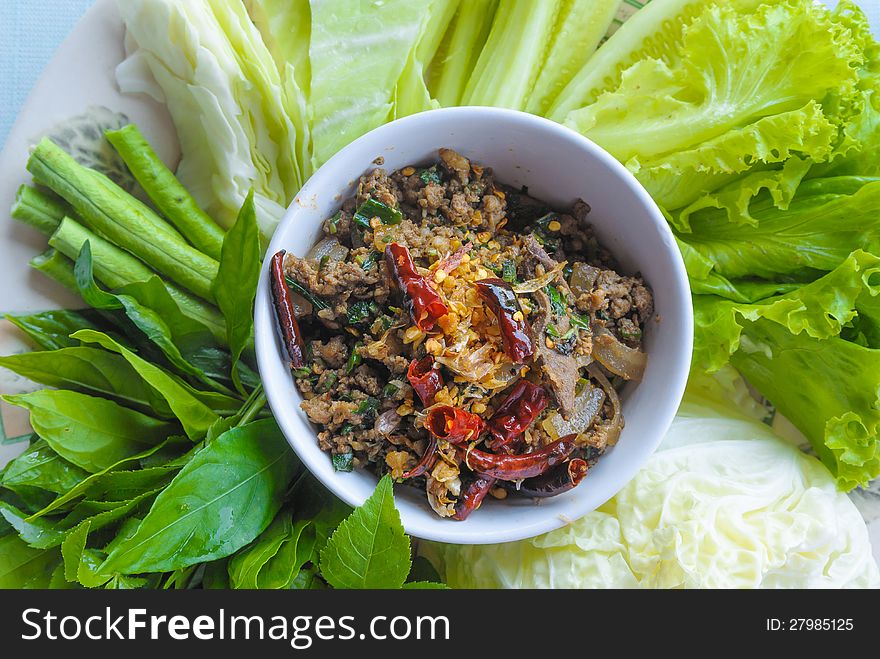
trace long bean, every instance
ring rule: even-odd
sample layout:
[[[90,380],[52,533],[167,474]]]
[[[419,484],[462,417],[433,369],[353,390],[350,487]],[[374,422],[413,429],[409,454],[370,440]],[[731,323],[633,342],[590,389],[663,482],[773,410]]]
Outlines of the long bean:
[[[11,209],[11,216],[15,219],[29,225],[47,235],[51,235],[57,228],[63,218],[72,212],[70,206],[62,199],[51,192],[41,190],[32,186],[22,185],[17,191],[15,201]]]
[[[135,178],[155,205],[192,245],[212,258],[219,260],[225,231],[200,208],[197,202],[180,183],[170,169],[163,163],[135,124],[129,124],[120,129],[105,132],[106,137],[124,161]]]
[[[53,248],[46,251],[32,258],[30,262],[30,266],[43,273],[61,284],[73,292],[77,292],[74,273],[74,262]]]
[[[29,159],[27,167],[38,183],[47,186],[71,204],[89,228],[137,257],[161,274],[206,300],[213,301],[211,287],[218,270],[218,262],[188,244],[180,234],[146,205],[132,197],[105,176],[82,166],[49,139],[44,138],[37,146]]]
[[[75,260],[86,241],[90,242],[95,277],[112,290],[134,282],[147,280],[156,274],[137,258],[97,235],[71,218],[66,217],[61,222],[54,234],[50,237],[49,244],[68,258]],[[218,309],[189,293],[168,282],[162,281],[166,288],[184,314],[200,322],[208,328],[215,340],[222,345],[226,345],[225,321]]]

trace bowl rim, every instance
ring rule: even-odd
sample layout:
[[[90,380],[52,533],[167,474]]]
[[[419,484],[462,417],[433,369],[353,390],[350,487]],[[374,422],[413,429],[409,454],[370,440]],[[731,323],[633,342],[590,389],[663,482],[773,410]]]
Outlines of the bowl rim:
[[[662,258],[669,260],[675,284],[673,295],[683,312],[677,320],[681,328],[680,355],[673,370],[665,373],[671,404],[662,410],[652,442],[646,443],[637,464],[630,468],[604,500],[579,515],[586,515],[614,496],[631,480],[657,449],[671,424],[684,394],[692,357],[694,320],[691,294],[684,262],[670,227],[656,203],[641,184],[626,167],[597,144],[570,128],[548,119],[517,110],[479,106],[458,106],[428,110],[400,118],[373,129],[342,148],[312,174],[295,196],[276,228],[265,254],[273,254],[284,247],[281,241],[283,227],[293,222],[299,211],[305,210],[301,200],[310,198],[322,179],[333,176],[340,164],[351,160],[350,154],[359,150],[363,144],[375,141],[393,142],[394,133],[408,126],[426,122],[440,114],[456,117],[460,120],[495,118],[505,122],[532,122],[530,129],[550,131],[562,139],[576,142],[588,157],[595,159],[623,182],[644,209],[666,245]],[[331,492],[351,506],[357,507],[364,503],[365,498],[357,495],[339,478],[322,478],[313,467],[313,455],[297,449],[305,440],[299,431],[287,428],[277,410],[291,405],[272,384],[267,373],[283,361],[278,342],[275,315],[269,297],[269,259],[265,258],[261,272],[256,302],[254,324],[257,365],[268,403],[284,436],[306,469]],[[557,529],[573,521],[548,511],[539,522],[518,525],[514,528],[500,528],[491,522],[463,530],[463,524],[448,520],[449,533],[437,532],[428,525],[402,519],[407,533],[420,539],[459,544],[488,544],[526,539]],[[308,440],[316,443],[315,432],[308,434]],[[321,450],[319,457],[326,460],[328,455]],[[342,204],[343,198],[338,192],[335,198]],[[371,163],[365,163],[364,172],[369,170]],[[382,146],[376,146],[377,154],[384,150]]]

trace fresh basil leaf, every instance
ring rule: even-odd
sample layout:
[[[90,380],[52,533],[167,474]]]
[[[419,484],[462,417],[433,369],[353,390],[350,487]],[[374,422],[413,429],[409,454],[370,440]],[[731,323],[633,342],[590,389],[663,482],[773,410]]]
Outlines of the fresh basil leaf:
[[[205,436],[212,424],[219,420],[219,415],[201,401],[191,394],[189,390],[165,371],[156,365],[145,360],[119,344],[107,335],[93,330],[84,330],[73,333],[73,337],[85,343],[96,343],[112,354],[116,353],[134,373],[134,377],[139,379],[161,396],[166,405],[183,426],[184,431],[191,440],[198,440]]]
[[[75,263],[74,270],[78,292],[88,304],[97,309],[108,310],[123,310],[128,319],[160,350],[172,365],[183,373],[203,382],[216,391],[226,394],[233,394],[230,390],[193,363],[196,358],[216,355],[217,349],[212,344],[212,336],[205,326],[182,313],[160,279],[156,275],[145,281],[134,282],[124,287],[116,294],[107,293],[98,287],[93,276],[91,249],[88,240],[83,246]]]
[[[292,516],[289,511],[283,510],[276,517],[267,529],[252,543],[238,552],[235,556],[231,557],[228,564],[229,582],[231,587],[237,589],[258,589],[258,579],[261,569],[276,555],[287,540],[293,527]]]
[[[55,350],[79,345],[78,341],[69,338],[70,334],[80,329],[89,328],[99,330],[108,331],[109,325],[102,316],[100,312],[89,309],[79,310],[54,310],[32,314],[5,314],[4,317],[20,329],[43,350]]]
[[[69,462],[56,453],[44,440],[38,440],[13,460],[9,462],[0,479],[0,485],[14,491],[21,487],[31,487],[62,495],[75,486],[90,474],[86,471]]]
[[[180,440],[189,442],[184,438],[170,437],[164,442],[141,453],[124,458],[101,471],[90,475],[62,494],[42,509],[29,517],[28,522],[57,510],[65,508],[73,501],[81,497],[104,498],[111,496],[125,495],[132,492],[136,494],[158,486],[171,474],[177,471],[180,467],[174,464],[150,467],[133,471],[122,471],[122,467],[134,463],[140,463],[151,456],[166,449],[169,445]]]
[[[173,425],[104,399],[66,390],[40,390],[30,393],[2,397],[5,401],[29,410],[31,426],[62,457],[85,470],[94,473],[161,441],[174,431]]]
[[[410,582],[441,582],[441,577],[430,561],[423,556],[418,555],[413,558],[412,565],[407,581]]]
[[[253,308],[260,271],[261,258],[260,236],[254,203],[254,190],[251,188],[234,224],[224,236],[218,272],[212,287],[216,301],[226,320],[226,333],[232,356],[232,379],[240,393],[244,391],[236,366],[243,352],[252,341],[253,333]]]
[[[293,292],[295,292],[303,297],[308,302],[312,305],[314,309],[318,311],[330,308],[330,304],[325,300],[315,295],[296,281],[289,277],[285,277],[286,282]]]
[[[53,573],[61,561],[61,557],[58,549],[41,550],[30,547],[15,534],[0,537],[0,589],[47,588],[51,582]]]
[[[231,429],[198,451],[156,500],[134,535],[115,547],[102,567],[102,571],[129,574],[172,570],[230,555],[251,541],[268,526],[281,506],[282,498],[297,467],[296,459],[273,419],[265,419]]]
[[[552,310],[555,315],[560,316],[567,314],[567,304],[561,292],[554,285],[548,285],[544,288],[550,300]]]
[[[90,347],[77,346],[48,351],[38,351],[0,357],[0,365],[35,382],[53,387],[70,389],[84,393],[113,398],[119,402],[146,411],[153,411],[157,416],[168,418],[174,416],[163,398],[120,356],[106,351]]]
[[[104,554],[94,549],[87,548],[88,537],[91,529],[89,522],[85,522],[72,531],[60,546],[64,564],[64,574],[66,579],[71,582],[77,582],[89,588],[97,588],[106,583],[113,575],[100,572],[100,567],[104,558]]]
[[[373,494],[345,520],[338,527],[320,554],[320,569],[326,581],[335,588],[376,588],[397,589],[402,587],[410,570],[410,542],[404,531],[399,514],[394,505],[391,479],[387,474],[379,482]]]

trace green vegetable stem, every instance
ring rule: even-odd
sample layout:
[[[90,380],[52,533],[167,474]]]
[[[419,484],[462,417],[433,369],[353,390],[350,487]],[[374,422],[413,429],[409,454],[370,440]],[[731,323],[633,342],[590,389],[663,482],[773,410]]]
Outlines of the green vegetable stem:
[[[69,205],[52,193],[31,186],[23,185],[18,188],[15,201],[11,209],[11,216],[15,219],[29,225],[47,235],[51,235],[56,229],[63,218],[73,212]]]
[[[90,228],[141,259],[162,274],[206,300],[213,301],[211,286],[218,269],[217,261],[189,245],[178,232],[148,207],[125,192],[105,176],[82,166],[47,137],[37,145],[26,166],[38,183],[45,185],[68,201]]]
[[[214,259],[219,260],[225,232],[202,210],[194,199],[157,155],[135,124],[129,124],[118,130],[105,132],[105,136],[122,158],[135,178],[155,205],[194,247]]]

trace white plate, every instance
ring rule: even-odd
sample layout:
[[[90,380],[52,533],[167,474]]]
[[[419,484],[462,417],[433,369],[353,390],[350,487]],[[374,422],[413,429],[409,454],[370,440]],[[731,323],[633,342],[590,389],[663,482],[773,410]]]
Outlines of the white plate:
[[[178,156],[176,136],[169,118],[163,107],[144,97],[124,96],[119,93],[113,75],[115,67],[123,58],[123,31],[113,0],[97,0],[64,42],[35,85],[11,130],[0,156],[0,209],[7,220],[0,223],[0,273],[3,283],[0,311],[19,312],[76,306],[77,300],[59,286],[29,268],[28,260],[45,249],[45,238],[28,228],[8,219],[7,209],[12,205],[17,187],[30,179],[25,168],[29,147],[40,137],[72,117],[88,113],[91,107],[103,106],[124,114],[132,121],[136,122],[166,162],[175,163]],[[27,431],[26,417],[4,403],[0,407],[0,466],[19,453],[23,444],[2,444],[4,436],[14,437]],[[876,483],[872,493],[854,494],[853,498],[868,522],[875,556],[880,560],[880,494]],[[0,321],[0,354],[8,354],[28,349],[7,321]],[[0,393],[12,393],[27,389],[28,383],[0,369]],[[880,34],[880,4],[875,0],[857,0],[867,11],[875,32]]]

